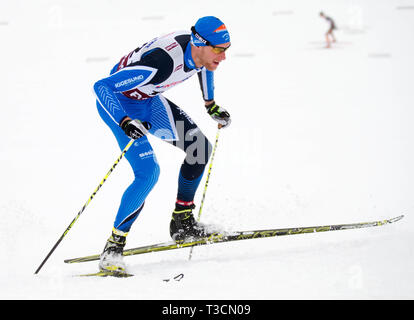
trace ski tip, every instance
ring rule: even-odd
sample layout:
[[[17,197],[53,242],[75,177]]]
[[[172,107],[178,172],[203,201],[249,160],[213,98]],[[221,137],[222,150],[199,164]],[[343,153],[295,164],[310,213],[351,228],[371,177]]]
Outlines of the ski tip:
[[[402,219],[403,217],[404,219],[404,215],[399,215],[401,216],[398,216],[389,220],[390,223],[396,222]]]
[[[73,263],[78,262],[78,259],[66,259],[65,258],[64,263]]]

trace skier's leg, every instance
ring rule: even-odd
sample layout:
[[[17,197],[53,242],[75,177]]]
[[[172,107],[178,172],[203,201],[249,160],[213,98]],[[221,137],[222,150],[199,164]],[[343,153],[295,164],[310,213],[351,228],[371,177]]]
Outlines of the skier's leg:
[[[203,226],[195,221],[192,211],[194,208],[194,197],[201,180],[212,150],[212,145],[201,131],[194,121],[180,108],[166,98],[159,96],[159,100],[154,100],[151,113],[152,117],[150,121],[153,126],[153,134],[168,142],[184,151],[186,155],[179,171],[178,184],[177,199],[170,226],[170,233],[174,240],[180,240],[187,236],[206,236]],[[178,229],[182,231],[178,236]]]
[[[114,223],[112,233],[107,242],[101,255],[99,266],[101,270],[125,272],[125,265],[123,261],[122,253],[126,242],[126,237],[132,225],[141,211],[143,207],[145,199],[156,183],[159,175],[159,166],[151,146],[146,136],[136,140],[125,155],[133,170],[134,174],[134,180],[124,192]],[[123,149],[130,140],[119,126],[111,118],[97,102],[98,111],[101,117],[110,128],[115,136],[121,149]]]
[[[160,170],[156,157],[150,144],[146,136],[136,140],[125,155],[133,170],[134,176],[134,180],[125,191],[122,197],[121,202],[114,224],[114,228],[123,232],[128,232],[142,209],[145,199],[155,185],[158,179]],[[121,150],[131,140],[116,123],[112,121],[104,110],[98,105],[98,111],[104,121],[111,129],[116,138]]]
[[[201,131],[197,125],[185,112],[172,102],[160,95],[159,99],[155,100],[152,106],[151,119],[149,120],[152,125],[151,133],[179,148],[185,152],[185,157],[179,172],[177,200],[184,203],[192,203],[197,189],[202,178],[205,167],[208,162],[212,149],[212,145]]]
[[[331,47],[331,43],[329,35],[329,33],[328,31],[325,35],[326,43],[326,48],[330,48]]]

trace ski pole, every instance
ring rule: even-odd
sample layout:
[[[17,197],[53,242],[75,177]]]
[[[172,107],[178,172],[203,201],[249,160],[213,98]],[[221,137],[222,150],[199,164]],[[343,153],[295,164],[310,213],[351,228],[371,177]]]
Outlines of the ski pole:
[[[132,138],[123,150],[121,154],[112,166],[108,172],[98,186],[91,195],[73,220],[69,225],[56,243],[47,255],[35,272],[35,274],[37,274],[60,243],[69,231],[91,201],[102,186],[114,169],[134,142],[134,138],[133,140]]]
[[[216,138],[214,146],[212,153],[209,167],[207,175],[203,193],[198,214],[197,221],[200,221],[200,219],[203,207],[206,194],[208,185],[209,179],[211,173],[214,157],[215,153],[217,148],[220,131],[221,126],[219,125],[216,136]],[[193,247],[191,247],[189,255],[189,259],[190,261],[192,257]]]

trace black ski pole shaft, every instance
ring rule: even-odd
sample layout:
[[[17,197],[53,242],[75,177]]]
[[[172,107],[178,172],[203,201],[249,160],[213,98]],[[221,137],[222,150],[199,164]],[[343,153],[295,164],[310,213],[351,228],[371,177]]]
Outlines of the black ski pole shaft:
[[[197,219],[199,221],[200,219],[203,207],[208,185],[211,172],[214,158],[215,153],[217,148],[220,131],[221,126],[219,125],[216,136],[216,138],[212,153],[209,167],[207,175],[203,193],[202,198],[200,205],[199,211]],[[191,247],[189,255],[189,259],[190,261],[192,257],[193,247]]]

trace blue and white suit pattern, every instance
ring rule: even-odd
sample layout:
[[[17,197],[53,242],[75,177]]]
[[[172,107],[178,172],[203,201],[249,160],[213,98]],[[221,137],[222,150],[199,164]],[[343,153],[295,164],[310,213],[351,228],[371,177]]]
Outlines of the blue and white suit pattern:
[[[214,73],[203,68],[197,68],[191,56],[190,32],[185,31],[171,33],[152,40],[123,57],[110,72],[110,76],[100,80],[94,84],[94,90],[97,97],[97,106],[99,114],[116,138],[120,149],[124,148],[130,140],[119,125],[126,116],[148,122],[152,125],[149,133],[182,149],[187,154],[179,173],[177,199],[190,202],[192,201],[203,174],[205,166],[211,153],[211,144],[197,126],[185,112],[161,94],[167,90],[198,74],[201,89],[204,100],[214,100]],[[135,141],[125,156],[133,170],[135,179],[123,194],[113,227],[124,232],[128,232],[141,211],[146,198],[157,182],[160,170],[155,154],[146,136]],[[198,161],[194,162],[194,148],[188,148],[193,143],[197,143]],[[195,140],[188,139],[187,132],[193,132]],[[183,130],[177,130],[178,121]]]

